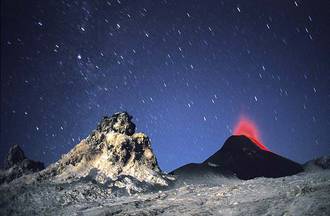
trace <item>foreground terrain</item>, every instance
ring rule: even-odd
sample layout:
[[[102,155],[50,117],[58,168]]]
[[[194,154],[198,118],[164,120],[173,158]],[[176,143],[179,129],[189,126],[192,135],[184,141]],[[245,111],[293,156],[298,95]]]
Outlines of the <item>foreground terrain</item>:
[[[48,184],[44,182],[40,184],[29,184],[19,190],[13,186],[7,187],[4,184],[1,188],[1,215],[125,215],[239,215],[330,215],[330,170],[319,170],[300,173],[293,176],[278,178],[258,178],[245,181],[234,179],[228,180],[215,179],[214,184],[192,184],[179,186],[163,191],[157,191],[141,194],[137,193],[132,195],[116,196],[103,186],[96,184],[83,182],[67,185]]]

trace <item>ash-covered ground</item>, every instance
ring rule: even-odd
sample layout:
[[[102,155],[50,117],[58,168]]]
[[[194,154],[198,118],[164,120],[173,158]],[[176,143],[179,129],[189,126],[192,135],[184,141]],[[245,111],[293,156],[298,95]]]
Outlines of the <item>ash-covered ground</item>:
[[[124,194],[117,196],[111,190],[92,182],[79,182],[68,184],[39,183],[22,186],[20,181],[15,182],[19,190],[12,183],[10,187],[2,186],[0,190],[1,196],[1,215],[330,215],[330,170],[313,170],[292,176],[279,178],[258,178],[246,181],[234,179],[209,179],[207,184],[195,184],[183,185],[146,193],[137,193],[132,195]]]
[[[272,179],[261,178],[245,181],[234,181],[230,183],[215,185],[201,184],[203,185],[188,185],[166,191],[142,195],[137,195],[115,199],[105,200],[101,202],[93,203],[86,203],[82,206],[74,205],[62,212],[69,214],[84,215],[109,215],[113,214],[124,215],[225,215],[330,215],[330,170],[327,171],[308,173],[303,173],[295,176]]]

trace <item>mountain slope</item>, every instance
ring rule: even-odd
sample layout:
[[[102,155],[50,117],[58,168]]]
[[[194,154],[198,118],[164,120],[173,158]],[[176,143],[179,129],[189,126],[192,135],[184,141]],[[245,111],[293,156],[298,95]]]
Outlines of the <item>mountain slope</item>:
[[[189,164],[172,171],[171,174],[183,177],[188,173],[196,173],[211,172],[217,175],[228,175],[231,173],[241,179],[247,180],[257,177],[281,177],[295,174],[304,170],[301,165],[267,150],[261,149],[254,141],[243,135],[236,135],[228,138],[221,149],[214,154],[202,163],[193,165]]]

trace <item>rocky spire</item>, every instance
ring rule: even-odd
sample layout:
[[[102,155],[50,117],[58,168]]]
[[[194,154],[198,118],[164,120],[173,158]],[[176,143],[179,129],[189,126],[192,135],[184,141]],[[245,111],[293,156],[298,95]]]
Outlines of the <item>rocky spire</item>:
[[[47,168],[43,175],[49,176],[50,173],[53,176],[55,181],[60,181],[75,180],[88,177],[100,183],[106,183],[109,181],[115,182],[119,179],[123,179],[123,176],[131,178],[140,182],[145,182],[152,185],[160,185],[165,186],[169,182],[167,176],[161,172],[151,146],[150,140],[148,136],[142,133],[135,133],[135,125],[132,121],[132,117],[126,112],[120,112],[108,117],[104,117],[100,122],[97,127],[89,136],[74,147],[71,151],[64,155],[59,161]]]
[[[135,132],[135,128],[136,128],[135,124],[131,121],[133,117],[131,116],[126,112],[118,112],[116,113],[110,117],[107,116],[103,117],[103,118],[97,127],[98,132],[116,132],[130,136],[134,134]]]

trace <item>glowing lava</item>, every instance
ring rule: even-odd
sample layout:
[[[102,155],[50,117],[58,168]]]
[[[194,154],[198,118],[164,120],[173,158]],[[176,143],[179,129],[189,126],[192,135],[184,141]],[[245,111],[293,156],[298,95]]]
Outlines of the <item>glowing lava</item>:
[[[260,134],[254,122],[247,118],[242,116],[239,121],[236,125],[233,132],[233,135],[244,135],[248,137],[250,139],[260,148],[264,150],[269,151],[269,150],[266,146],[262,144],[260,137]]]

